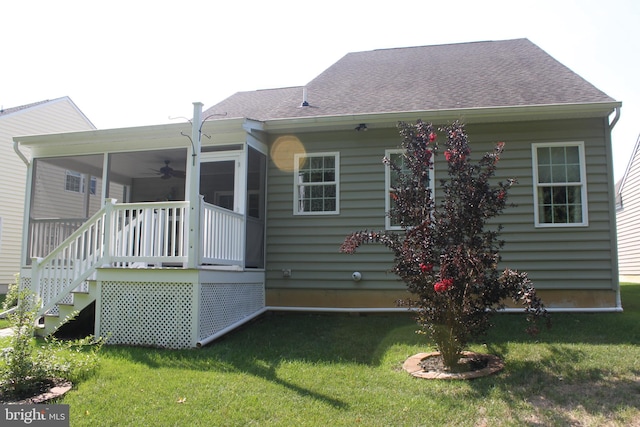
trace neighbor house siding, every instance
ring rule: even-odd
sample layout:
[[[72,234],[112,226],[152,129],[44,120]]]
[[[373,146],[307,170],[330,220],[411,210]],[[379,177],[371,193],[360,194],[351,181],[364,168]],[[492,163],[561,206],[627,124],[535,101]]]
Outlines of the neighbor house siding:
[[[13,136],[62,132],[66,131],[95,129],[94,127],[69,99],[65,97],[35,105],[30,107],[0,116],[0,199],[2,203],[0,207],[0,217],[2,217],[2,234],[0,238],[0,286],[13,282],[15,274],[19,272],[22,237],[22,231],[26,176],[27,171],[26,166],[13,150],[12,141]],[[28,150],[22,147],[21,151],[28,156]]]
[[[620,275],[623,276],[623,280],[633,279],[634,281],[640,278],[640,167],[640,139],[636,145],[621,185],[620,192],[622,207],[617,213],[617,225],[619,264]]]
[[[614,289],[618,282],[612,275],[613,249],[610,233],[614,226],[609,200],[611,187],[607,164],[610,156],[605,140],[605,120],[582,120],[467,125],[473,158],[478,159],[481,154],[492,149],[494,142],[505,141],[506,145],[498,171],[498,179],[517,178],[518,182],[510,193],[510,201],[517,205],[508,208],[498,221],[504,225],[502,237],[506,242],[503,252],[503,265],[528,272],[537,287],[543,289]],[[389,271],[393,260],[391,252],[379,245],[362,246],[354,255],[341,254],[338,249],[347,234],[359,230],[384,230],[384,168],[382,161],[385,149],[398,147],[400,140],[396,129],[370,130],[366,132],[339,132],[297,135],[307,152],[340,151],[340,214],[332,216],[314,216],[296,217],[292,216],[293,177],[291,172],[279,170],[271,162],[269,171],[268,190],[267,289],[275,301],[287,301],[286,295],[306,290],[316,290],[315,296],[335,290],[349,296],[354,304],[358,304],[358,294],[365,298],[366,292],[394,291],[386,296],[404,296],[404,285]],[[583,141],[585,145],[589,222],[588,227],[536,228],[534,223],[531,145],[537,142],[567,142]],[[436,187],[436,203],[439,193],[438,181],[446,172],[446,162],[442,155],[436,157],[435,171]],[[351,276],[354,271],[362,272],[362,281],[354,282]],[[291,270],[291,277],[284,277],[282,270]],[[390,298],[385,305],[392,307],[396,302]],[[340,298],[335,291],[330,298]]]
[[[100,207],[102,184],[102,179],[96,176],[96,189],[95,194],[90,195],[90,199],[89,215],[85,215],[84,208],[85,200],[86,196],[84,192],[66,191],[66,169],[40,161],[37,164],[37,181],[34,186],[33,195],[39,203],[34,204],[31,214],[32,218],[82,218],[87,217],[98,211]]]

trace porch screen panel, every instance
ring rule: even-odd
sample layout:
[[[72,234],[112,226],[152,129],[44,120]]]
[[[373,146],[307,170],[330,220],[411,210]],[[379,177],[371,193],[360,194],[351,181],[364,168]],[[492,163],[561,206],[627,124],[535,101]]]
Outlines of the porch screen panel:
[[[266,156],[253,148],[249,147],[248,155],[246,209],[246,259],[245,263],[247,267],[258,268],[264,268],[264,248],[265,244],[264,240],[265,230],[265,197],[266,191],[265,187],[266,173]]]
[[[44,257],[59,245],[88,219],[101,208],[102,188],[102,176],[103,154],[89,155],[34,159],[33,176],[29,224],[29,241],[27,257],[27,262],[34,257]]]

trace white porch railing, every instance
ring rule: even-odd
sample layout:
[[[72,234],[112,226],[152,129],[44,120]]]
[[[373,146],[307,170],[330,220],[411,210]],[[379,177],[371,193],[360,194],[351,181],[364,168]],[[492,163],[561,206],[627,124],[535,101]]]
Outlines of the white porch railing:
[[[201,227],[200,258],[201,264],[238,265],[244,266],[245,242],[245,238],[244,215],[201,201]]]
[[[29,230],[30,235],[29,258],[38,257],[44,257],[57,247],[83,224],[87,221],[87,218],[53,218],[49,219],[31,219]]]
[[[105,206],[75,231],[57,247],[44,257],[32,259],[32,288],[40,296],[42,303],[40,315],[51,309],[91,276],[99,266],[126,267],[169,264],[174,265],[186,265],[188,254],[188,215],[189,201],[167,202],[115,204],[115,200],[108,200]],[[244,215],[200,201],[201,219],[200,264],[235,265],[244,266],[245,242]]]
[[[165,263],[187,263],[187,216],[188,202],[173,202],[121,204],[113,205],[110,235],[107,241],[109,245],[109,262],[117,266],[129,266],[134,263],[160,264]]]

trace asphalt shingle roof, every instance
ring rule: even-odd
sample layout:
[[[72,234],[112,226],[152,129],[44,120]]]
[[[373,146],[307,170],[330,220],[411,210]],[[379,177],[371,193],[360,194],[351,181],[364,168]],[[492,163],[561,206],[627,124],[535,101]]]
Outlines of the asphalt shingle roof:
[[[287,118],[476,108],[610,102],[614,100],[549,55],[526,38],[501,41],[493,41],[388,49],[349,53],[306,85],[309,107],[301,107],[303,87],[294,87],[244,92],[239,92],[206,110],[203,115],[226,113],[226,117],[244,117],[260,120]]]

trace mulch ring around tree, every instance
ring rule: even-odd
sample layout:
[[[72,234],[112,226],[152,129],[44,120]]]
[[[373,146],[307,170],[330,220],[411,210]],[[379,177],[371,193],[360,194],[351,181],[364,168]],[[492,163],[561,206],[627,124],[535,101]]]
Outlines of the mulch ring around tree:
[[[49,379],[43,382],[35,384],[34,387],[19,396],[6,396],[0,393],[0,403],[9,404],[38,404],[45,403],[62,396],[72,388],[72,384],[70,381],[63,379]]]
[[[454,372],[446,370],[439,352],[425,353],[419,353],[408,358],[403,365],[403,369],[415,377],[426,379],[471,379],[488,376],[500,371],[504,368],[504,363],[502,359],[494,355],[464,351],[459,362],[461,368],[460,372]]]

